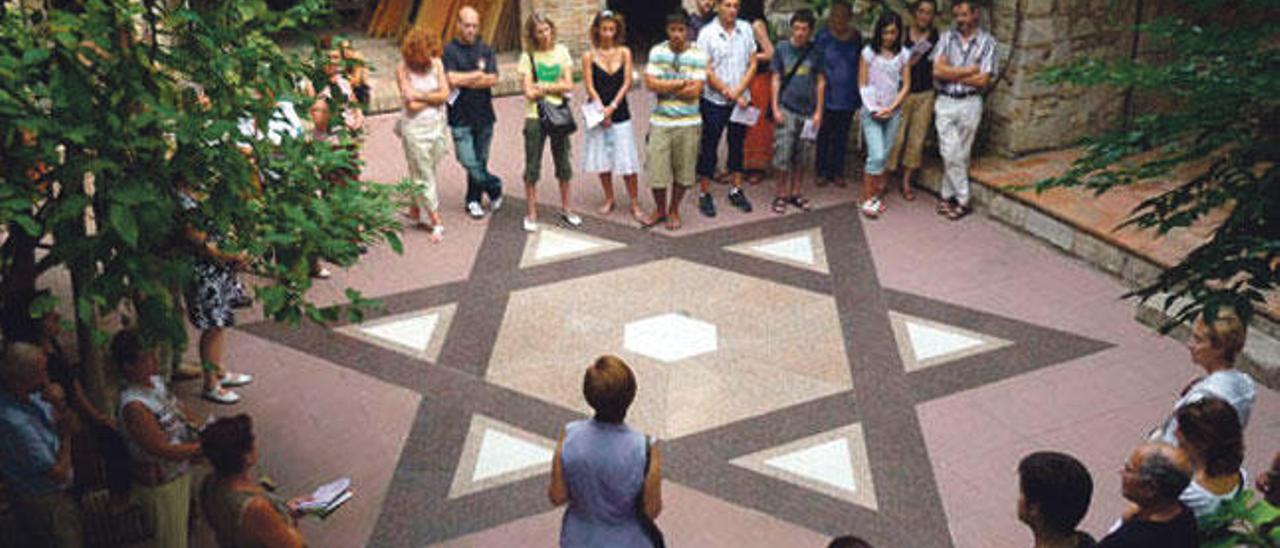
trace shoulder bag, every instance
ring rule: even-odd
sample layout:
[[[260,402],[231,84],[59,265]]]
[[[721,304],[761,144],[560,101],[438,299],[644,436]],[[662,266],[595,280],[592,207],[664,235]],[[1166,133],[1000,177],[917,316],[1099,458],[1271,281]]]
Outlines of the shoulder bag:
[[[536,104],[539,122],[544,132],[551,135],[568,135],[574,133],[577,129],[570,105],[569,98],[566,94],[560,104],[556,105],[543,98],[538,99]],[[537,67],[532,52],[528,52],[531,72],[535,83],[538,83]]]

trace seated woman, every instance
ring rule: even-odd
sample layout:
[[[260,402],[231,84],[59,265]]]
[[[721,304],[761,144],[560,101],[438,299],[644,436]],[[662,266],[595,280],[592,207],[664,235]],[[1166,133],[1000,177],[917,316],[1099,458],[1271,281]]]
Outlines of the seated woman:
[[[145,347],[136,330],[123,330],[114,335],[110,348],[111,357],[120,369],[126,383],[119,396],[118,414],[130,457],[134,492],[149,522],[155,525],[155,546],[186,548],[188,539],[189,503],[191,482],[190,463],[202,455],[192,426],[195,416],[190,410],[180,406],[176,398],[169,393],[159,372],[159,361],[153,349]]]
[[[1230,404],[1236,412],[1242,428],[1247,426],[1256,396],[1255,382],[1250,376],[1234,367],[1235,359],[1243,348],[1247,333],[1246,326],[1231,309],[1222,308],[1210,323],[1203,315],[1195,321],[1187,346],[1193,362],[1202,368],[1206,374],[1191,381],[1174,405],[1174,410],[1162,425],[1152,433],[1151,438],[1176,445],[1177,441],[1174,435],[1177,425],[1175,416],[1178,409],[1192,402],[1210,397],[1221,399]]]
[[[266,491],[250,477],[250,472],[259,459],[250,417],[244,414],[232,417],[219,419],[206,427],[200,435],[201,446],[214,470],[204,481],[200,489],[199,501],[206,518],[216,535],[218,545],[223,548],[248,548],[255,547],[288,548],[305,546],[295,520],[300,516],[293,501],[287,502]]]
[[[1216,512],[1222,503],[1235,497],[1246,484],[1242,465],[1244,452],[1241,426],[1234,408],[1225,401],[1217,398],[1207,398],[1187,405],[1179,409],[1176,415],[1178,424],[1176,434],[1179,445],[1187,454],[1192,464],[1193,474],[1192,481],[1179,498],[1200,519]]]
[[[568,423],[561,435],[554,455],[548,496],[554,505],[568,504],[562,523],[560,546],[565,547],[647,547],[652,545],[645,523],[657,518],[661,510],[661,451],[643,434],[624,425],[626,413],[635,396],[636,382],[632,371],[621,359],[614,356],[602,356],[586,371],[583,389],[586,400],[596,413],[594,418]]]

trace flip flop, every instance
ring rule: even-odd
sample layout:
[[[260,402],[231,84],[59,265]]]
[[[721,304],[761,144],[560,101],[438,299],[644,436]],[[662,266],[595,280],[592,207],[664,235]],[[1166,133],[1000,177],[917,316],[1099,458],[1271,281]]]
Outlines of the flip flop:
[[[773,199],[771,209],[776,214],[786,214],[786,207],[790,202],[788,198],[778,196]]]
[[[812,211],[812,206],[810,200],[800,195],[794,195],[787,201],[792,205],[804,211]]]

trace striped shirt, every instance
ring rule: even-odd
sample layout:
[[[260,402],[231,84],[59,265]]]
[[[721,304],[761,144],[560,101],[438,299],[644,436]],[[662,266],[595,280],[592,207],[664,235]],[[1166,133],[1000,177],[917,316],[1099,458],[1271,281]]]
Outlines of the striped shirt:
[[[685,50],[677,54],[670,49],[668,42],[663,42],[653,47],[650,51],[645,73],[660,80],[684,80],[705,81],[708,59],[704,52],[692,44],[688,45]],[[701,120],[697,98],[683,100],[672,94],[660,94],[655,104],[650,122],[655,127],[682,127],[699,125]]]
[[[731,88],[736,87],[743,81],[751,60],[756,52],[757,46],[751,24],[740,19],[736,21],[732,32],[726,30],[719,20],[707,24],[699,33],[696,45],[709,57],[709,69],[727,86]],[[707,100],[718,105],[727,105],[731,102],[729,98],[714,90],[709,86],[705,86],[703,96]],[[749,100],[750,96],[748,89],[743,95]]]
[[[957,29],[953,28],[944,33],[934,51],[933,61],[944,54],[950,67],[962,67],[977,64],[980,72],[990,75],[994,78],[998,69],[997,52],[997,42],[993,35],[981,28],[977,29],[975,35],[967,43]],[[945,95],[961,95],[977,93],[981,90],[959,82],[935,79],[934,83],[937,90]]]

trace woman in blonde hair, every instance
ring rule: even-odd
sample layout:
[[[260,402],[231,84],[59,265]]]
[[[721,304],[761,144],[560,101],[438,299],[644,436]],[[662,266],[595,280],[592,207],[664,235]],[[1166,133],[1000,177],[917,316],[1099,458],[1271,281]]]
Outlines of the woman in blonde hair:
[[[645,218],[638,202],[638,161],[627,96],[633,82],[633,63],[631,51],[625,45],[625,23],[622,16],[605,9],[595,17],[590,29],[592,48],[583,55],[583,81],[590,99],[603,108],[604,119],[596,126],[586,130],[583,158],[584,171],[598,173],[605,198],[599,212],[609,214],[615,208],[615,196],[611,176],[615,174],[623,176],[633,218],[640,222]]]
[[[420,25],[414,28],[404,39],[401,50],[403,61],[397,69],[397,82],[402,102],[401,119],[397,122],[411,178],[418,186],[412,198],[411,216],[418,225],[431,231],[431,242],[439,242],[443,236],[443,226],[438,210],[438,198],[436,186],[436,167],[439,160],[446,152],[446,115],[444,107],[450,92],[441,57],[442,49],[439,38]]]
[[[527,214],[523,222],[524,231],[537,231],[537,184],[541,174],[542,156],[546,142],[549,138],[561,199],[561,216],[565,223],[575,227],[581,224],[581,218],[573,212],[570,203],[570,185],[573,175],[570,157],[570,141],[568,133],[547,133],[539,121],[538,104],[540,100],[552,105],[562,105],[573,87],[572,73],[573,61],[568,49],[563,45],[556,42],[556,28],[554,22],[541,12],[534,12],[527,21],[525,27],[526,50],[520,57],[517,70],[522,80],[527,105],[524,129],[525,166],[524,176],[527,204]]]
[[[596,411],[594,417],[569,423],[562,433],[554,454],[548,496],[553,505],[569,504],[562,521],[560,546],[564,548],[604,546],[617,547],[647,547],[654,544],[653,535],[658,534],[652,524],[661,511],[661,451],[647,436],[626,426],[623,421],[636,393],[636,380],[630,368],[618,357],[608,355],[598,358],[584,374],[583,391],[588,404]]]
[[[1235,359],[1243,348],[1247,332],[1244,324],[1233,310],[1221,307],[1211,322],[1205,314],[1196,319],[1186,343],[1193,362],[1204,370],[1206,374],[1196,378],[1183,390],[1171,413],[1162,426],[1152,433],[1152,437],[1177,446],[1177,411],[1188,404],[1208,398],[1217,398],[1225,401],[1235,409],[1242,427],[1247,425],[1256,396],[1255,383],[1250,376],[1234,367]]]

